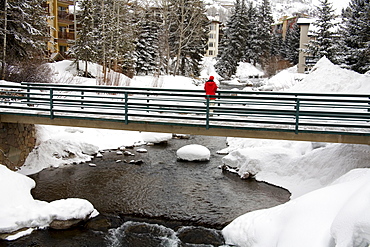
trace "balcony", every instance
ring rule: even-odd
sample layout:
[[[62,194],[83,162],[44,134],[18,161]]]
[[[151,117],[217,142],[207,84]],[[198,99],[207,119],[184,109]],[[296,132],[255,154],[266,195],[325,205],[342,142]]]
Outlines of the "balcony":
[[[58,32],[58,40],[62,39],[63,40],[74,40],[74,32]]]
[[[64,24],[69,25],[73,24],[74,18],[73,14],[67,13],[69,12],[62,11],[58,11],[58,22]]]
[[[74,3],[74,1],[72,0],[73,1],[69,0],[58,0],[58,4],[66,6],[64,5],[73,5]]]

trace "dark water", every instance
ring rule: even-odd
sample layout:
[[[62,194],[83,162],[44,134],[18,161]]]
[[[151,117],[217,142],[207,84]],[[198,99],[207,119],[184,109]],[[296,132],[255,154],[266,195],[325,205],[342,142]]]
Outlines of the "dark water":
[[[263,183],[252,180],[241,180],[237,175],[224,172],[217,167],[221,165],[221,156],[215,152],[226,147],[225,138],[213,137],[191,136],[190,139],[172,139],[166,144],[151,146],[145,146],[128,149],[134,156],[117,155],[116,150],[106,151],[101,158],[95,158],[92,163],[97,164],[94,168],[87,164],[71,165],[55,169],[47,169],[37,174],[31,176],[36,182],[36,187],[32,192],[35,199],[46,201],[77,197],[87,199],[104,216],[102,220],[110,226],[103,229],[93,229],[82,226],[66,231],[47,230],[35,232],[31,235],[9,243],[8,246],[220,246],[215,242],[206,240],[208,235],[217,238],[218,230],[222,228],[237,217],[247,212],[259,209],[272,207],[288,201],[290,194],[285,190]],[[192,162],[178,161],[176,157],[176,151],[181,147],[190,144],[200,144],[209,148],[211,152],[211,160],[207,162]],[[123,161],[142,160],[143,164],[128,164]],[[148,153],[137,153],[138,148],[146,148]],[[184,236],[193,240],[178,240]]]

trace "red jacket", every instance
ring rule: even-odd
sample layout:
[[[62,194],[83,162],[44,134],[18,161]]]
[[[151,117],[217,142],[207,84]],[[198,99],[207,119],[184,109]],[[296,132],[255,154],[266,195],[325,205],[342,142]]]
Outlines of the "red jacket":
[[[215,95],[218,88],[218,87],[214,81],[213,80],[209,80],[205,83],[204,88],[207,96],[208,95]],[[216,98],[209,98],[213,100]]]

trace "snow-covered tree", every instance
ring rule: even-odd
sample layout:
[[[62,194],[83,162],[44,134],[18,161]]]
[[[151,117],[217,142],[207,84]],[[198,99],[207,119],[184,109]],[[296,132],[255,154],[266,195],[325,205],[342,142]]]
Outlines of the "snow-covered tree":
[[[97,45],[96,41],[98,38],[93,31],[94,29],[94,6],[91,0],[82,0],[80,3],[80,10],[78,13],[79,18],[78,19],[79,30],[75,45],[69,51],[74,55],[76,62],[85,61],[84,76],[88,77],[88,62],[93,62],[97,61],[97,52],[95,48]]]
[[[298,63],[299,51],[300,33],[300,29],[299,27],[295,22],[292,27],[287,30],[286,38],[283,44],[284,53],[283,54],[285,58],[293,64],[297,64]]]
[[[272,32],[271,27],[273,20],[270,3],[268,0],[263,0],[258,9],[257,24],[257,30],[258,36],[257,43],[255,49],[257,56],[258,61],[262,66],[267,65],[271,56],[270,50],[271,52]]]
[[[152,75],[159,72],[160,65],[159,54],[159,36],[160,19],[156,14],[154,10],[148,9],[143,17],[139,23],[139,31],[138,38],[136,44],[135,56],[136,58],[136,73],[140,75]]]
[[[246,8],[246,25],[245,23],[246,31],[245,41],[244,56],[244,61],[247,62],[252,63],[256,65],[258,61],[258,49],[259,40],[259,36],[258,23],[259,21],[257,17],[257,8],[252,1],[248,2],[248,6]]]
[[[45,57],[46,45],[46,40],[49,36],[47,30],[47,15],[42,5],[44,1],[42,0],[1,0],[0,3],[1,18],[0,25],[0,39],[2,42],[2,49],[1,58],[2,64],[1,75],[2,79],[7,79],[10,74],[9,69],[19,68],[25,64],[30,64],[29,61],[33,59],[35,65],[37,60],[41,61]]]
[[[305,52],[317,58],[325,56],[333,62],[335,62],[336,54],[337,50],[335,44],[337,36],[336,32],[333,28],[337,25],[335,21],[336,16],[332,4],[329,0],[319,0],[320,4],[317,8],[318,15],[317,20],[312,24],[315,26],[315,30],[313,32],[313,38],[307,45],[307,49],[305,49]]]
[[[347,9],[343,13],[343,22],[341,28],[342,40],[343,50],[344,56],[343,61],[346,67],[360,73],[364,73],[370,70],[370,0],[351,0]]]
[[[103,68],[102,73],[102,79],[97,83],[112,84],[108,76],[110,70],[124,73],[130,76],[134,75],[134,59],[133,52],[135,47],[136,29],[137,22],[135,17],[138,7],[127,0],[82,0],[81,5],[81,9],[78,15],[78,22],[81,27],[76,42],[70,51],[76,56],[76,60],[82,60],[86,62],[90,61],[101,64]]]
[[[230,17],[226,25],[223,36],[220,43],[220,48],[219,53],[215,67],[219,75],[225,78],[230,78],[236,71],[239,62],[243,59],[245,59],[245,49],[246,45],[245,41],[246,37],[246,25],[243,13],[246,13],[245,9],[245,5],[238,0],[234,4],[234,8]]]

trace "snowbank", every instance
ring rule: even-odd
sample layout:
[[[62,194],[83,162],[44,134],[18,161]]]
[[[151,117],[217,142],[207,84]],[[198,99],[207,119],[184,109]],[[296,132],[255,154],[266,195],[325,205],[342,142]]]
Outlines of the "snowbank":
[[[303,92],[330,93],[350,93],[365,94],[370,92],[370,76],[366,74],[360,74],[356,72],[349,70],[343,69],[338,66],[333,64],[325,57],[319,60],[310,73],[302,80],[291,87],[286,91]]]
[[[222,231],[227,243],[245,247],[249,246],[268,247],[274,246],[279,247],[296,247],[294,246],[306,247],[357,246],[367,246],[370,242],[370,211],[368,210],[370,206],[370,169],[357,169],[351,171],[339,179],[331,185],[307,194],[289,202],[269,209],[255,211],[241,216],[236,219],[226,227]]]
[[[35,187],[35,182],[27,176],[11,171],[7,167],[0,165],[0,221],[0,233],[9,233],[24,228],[36,229],[46,227],[54,220],[85,219],[89,217],[95,217],[98,213],[94,208],[92,204],[86,200],[74,198],[54,201],[50,203],[33,199],[30,190]],[[12,240],[15,236],[10,236],[7,240]],[[17,237],[22,236],[22,234],[18,234]],[[25,232],[28,234],[29,230]]]
[[[252,77],[260,77],[264,76],[264,72],[256,67],[249,63],[246,63],[240,62],[238,65],[236,73],[236,77],[238,77],[242,79]]]
[[[263,91],[282,91],[286,90],[290,88],[300,81],[304,80],[303,79],[306,75],[304,74],[296,73],[297,69],[297,65],[292,67],[281,71],[279,73],[267,80],[265,82],[262,86],[258,88],[258,90]]]
[[[118,149],[125,146],[136,146],[148,143],[158,143],[166,141],[172,138],[172,134],[166,133],[139,132],[133,131],[126,131],[102,129],[81,128],[54,126],[36,125],[37,137],[37,143],[36,147],[28,156],[24,164],[17,172],[27,175],[34,174],[46,168],[53,167],[58,167],[70,164],[77,164],[91,161],[94,154],[97,154],[99,150],[108,149]]]
[[[325,186],[329,184],[342,175],[354,168],[364,168],[369,167],[368,156],[370,152],[370,146],[366,145],[358,145],[332,144],[267,140],[248,140],[240,138],[229,138],[229,147],[221,151],[225,152],[236,149],[223,158],[223,163],[231,167],[238,167],[238,175],[242,176],[247,172],[255,176],[258,181],[266,181],[272,184],[288,189],[291,193],[291,199],[296,198],[306,193]]]

